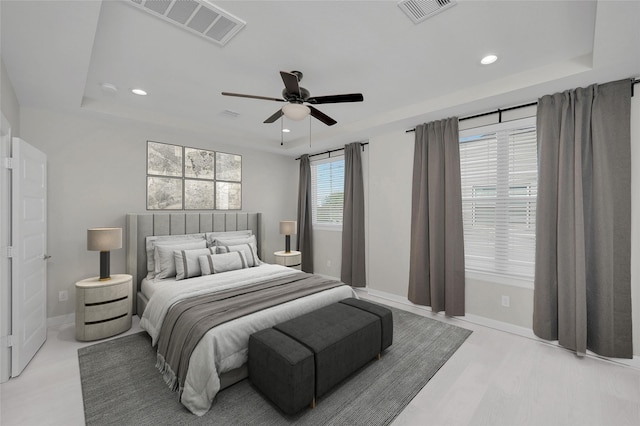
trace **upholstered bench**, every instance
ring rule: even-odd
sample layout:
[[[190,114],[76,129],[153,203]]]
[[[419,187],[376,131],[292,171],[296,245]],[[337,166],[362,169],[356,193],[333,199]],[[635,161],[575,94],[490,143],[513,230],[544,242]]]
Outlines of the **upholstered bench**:
[[[249,339],[248,358],[249,378],[255,386],[286,414],[294,414],[309,405],[315,406],[315,400],[326,393],[337,384],[381,354],[392,343],[393,327],[391,310],[359,299],[346,299],[341,301],[253,334]]]

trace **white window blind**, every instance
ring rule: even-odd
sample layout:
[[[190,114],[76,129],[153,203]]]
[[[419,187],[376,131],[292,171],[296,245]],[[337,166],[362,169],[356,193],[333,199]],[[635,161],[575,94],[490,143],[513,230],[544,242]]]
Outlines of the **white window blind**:
[[[312,184],[312,221],[314,226],[319,226],[338,227],[342,225],[343,215],[344,185],[344,158],[339,157],[315,161],[311,164]]]
[[[532,279],[534,274],[535,250],[535,219],[537,188],[537,151],[535,122],[531,119],[479,129],[471,129],[460,133],[460,153],[463,219],[465,248],[466,270]]]

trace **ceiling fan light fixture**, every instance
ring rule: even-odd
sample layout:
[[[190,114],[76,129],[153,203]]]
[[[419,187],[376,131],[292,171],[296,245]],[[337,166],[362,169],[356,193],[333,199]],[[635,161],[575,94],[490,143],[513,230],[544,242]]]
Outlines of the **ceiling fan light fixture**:
[[[498,58],[497,56],[493,54],[489,54],[481,59],[481,64],[486,65],[492,64],[492,63],[496,62]]]
[[[307,117],[310,112],[310,108],[302,104],[290,103],[282,107],[282,113],[288,118],[295,121],[299,121]]]

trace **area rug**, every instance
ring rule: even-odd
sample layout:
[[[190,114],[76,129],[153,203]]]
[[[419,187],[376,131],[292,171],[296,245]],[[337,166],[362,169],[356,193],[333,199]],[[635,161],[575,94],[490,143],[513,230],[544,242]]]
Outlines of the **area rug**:
[[[180,404],[176,393],[170,391],[155,367],[156,356],[147,334],[143,332],[82,348],[78,352],[86,424],[91,425],[200,425],[285,425],[289,424],[312,425],[388,425],[397,416],[469,336],[471,331],[390,307],[393,313],[394,327],[393,345],[383,353],[381,360],[371,362],[317,401],[316,409],[306,409],[294,416],[286,416],[260,394],[246,379],[218,393],[210,411],[202,417],[194,416]]]

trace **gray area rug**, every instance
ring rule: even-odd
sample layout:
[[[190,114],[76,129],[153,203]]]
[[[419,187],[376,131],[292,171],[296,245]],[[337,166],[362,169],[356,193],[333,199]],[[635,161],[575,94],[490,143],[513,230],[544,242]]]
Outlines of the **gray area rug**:
[[[210,411],[202,417],[194,416],[180,404],[176,393],[170,391],[155,367],[155,350],[151,347],[148,335],[143,332],[82,348],[78,351],[86,424],[91,425],[192,425],[204,424],[233,425],[388,425],[397,416],[467,338],[471,331],[390,307],[393,312],[394,328],[394,344],[383,353],[381,360],[371,362],[318,401],[315,409],[306,409],[294,417],[284,415],[254,388],[246,379],[219,393]]]

